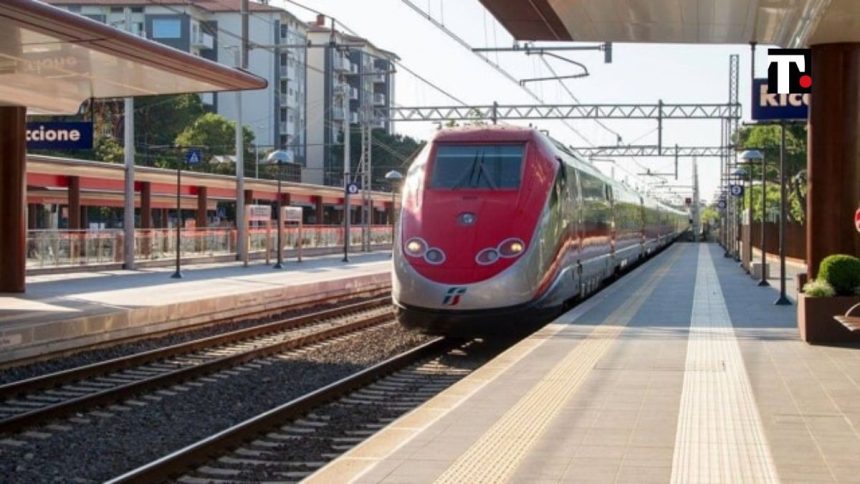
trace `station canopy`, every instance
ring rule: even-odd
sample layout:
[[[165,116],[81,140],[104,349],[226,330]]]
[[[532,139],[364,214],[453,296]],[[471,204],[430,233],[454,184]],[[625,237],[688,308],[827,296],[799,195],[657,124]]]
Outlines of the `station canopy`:
[[[816,44],[860,41],[860,0],[528,0],[480,0],[517,40],[564,41],[743,44],[753,42],[790,47],[802,47]]]
[[[0,106],[26,106],[29,113],[46,114],[77,113],[83,101],[92,98],[108,98],[180,93],[259,89],[266,88],[266,80],[245,72],[218,64],[116,29],[89,19],[34,0],[1,0],[0,5]]]

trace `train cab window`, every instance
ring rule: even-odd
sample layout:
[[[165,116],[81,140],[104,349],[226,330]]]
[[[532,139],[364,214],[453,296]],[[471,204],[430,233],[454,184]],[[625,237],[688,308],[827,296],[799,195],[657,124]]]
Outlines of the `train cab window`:
[[[437,147],[430,184],[430,188],[453,189],[515,189],[519,187],[521,180],[523,158],[525,149],[525,145],[452,145],[442,144]]]

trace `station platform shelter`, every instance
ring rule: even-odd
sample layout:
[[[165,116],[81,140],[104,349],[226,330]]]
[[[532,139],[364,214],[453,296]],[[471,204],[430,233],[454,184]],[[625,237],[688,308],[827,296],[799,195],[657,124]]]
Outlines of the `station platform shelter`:
[[[265,79],[197,57],[34,0],[8,0],[0,3],[0,214],[0,292],[24,292],[26,276],[27,197],[26,114],[75,114],[86,99],[198,92],[216,92],[261,89],[267,87]]]
[[[714,244],[678,243],[505,352],[313,474],[304,482],[413,483],[484,482],[575,483],[694,483],[857,482],[860,470],[860,361],[856,346],[811,346],[799,339],[793,306],[774,306],[777,290],[759,286]]]

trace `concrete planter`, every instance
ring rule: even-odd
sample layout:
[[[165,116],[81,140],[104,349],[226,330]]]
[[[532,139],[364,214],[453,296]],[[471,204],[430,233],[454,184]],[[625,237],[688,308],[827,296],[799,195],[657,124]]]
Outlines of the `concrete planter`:
[[[801,339],[812,344],[832,344],[860,342],[860,332],[853,333],[847,329],[833,318],[836,315],[843,314],[854,305],[860,303],[860,296],[809,297],[802,293],[798,295],[797,308],[797,321]]]

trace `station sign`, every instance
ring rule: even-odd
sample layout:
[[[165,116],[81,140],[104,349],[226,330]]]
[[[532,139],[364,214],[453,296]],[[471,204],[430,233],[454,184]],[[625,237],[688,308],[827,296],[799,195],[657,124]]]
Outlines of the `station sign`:
[[[29,122],[26,127],[27,150],[43,149],[56,150],[88,150],[93,148],[93,124],[89,122]]]
[[[202,152],[198,149],[191,149],[186,152],[185,157],[186,163],[190,165],[195,165],[199,164],[202,160]]]
[[[250,222],[267,222],[271,220],[272,216],[272,207],[268,205],[248,205],[246,208],[247,220]]]
[[[283,207],[283,221],[291,223],[301,223],[302,221],[303,209],[300,207]]]
[[[753,79],[752,96],[752,120],[808,120],[810,93],[791,93],[781,94],[768,92],[768,79]]]
[[[744,187],[741,185],[731,185],[730,188],[730,193],[735,197],[742,197],[744,193]]]

